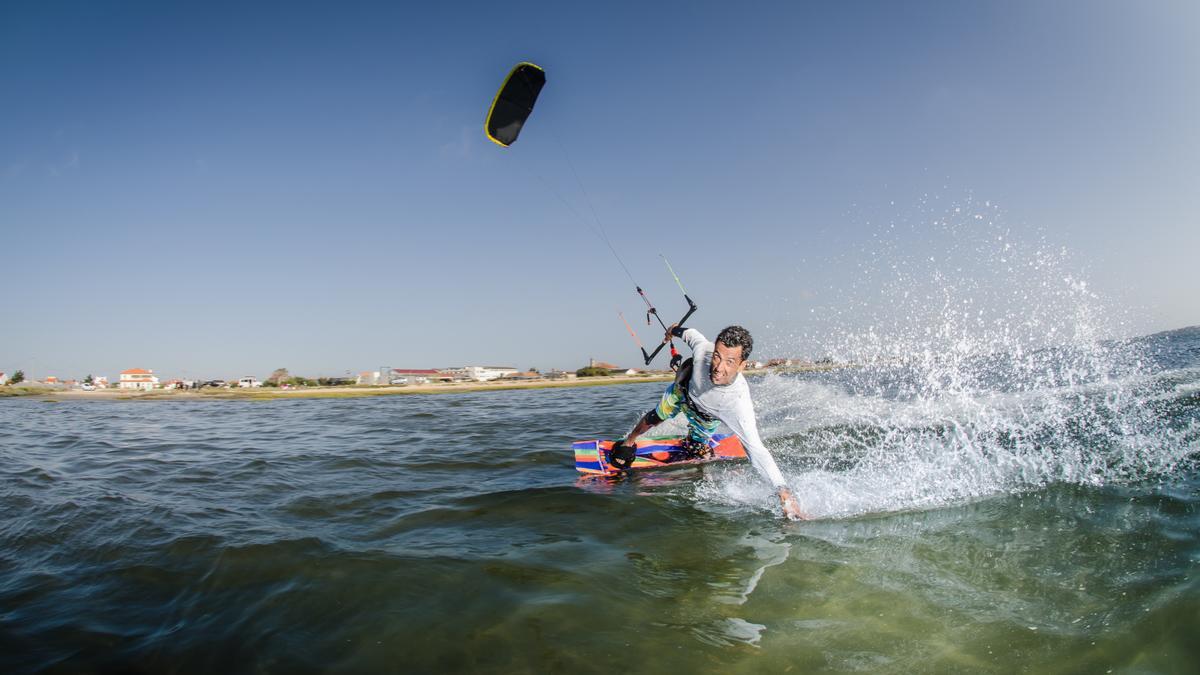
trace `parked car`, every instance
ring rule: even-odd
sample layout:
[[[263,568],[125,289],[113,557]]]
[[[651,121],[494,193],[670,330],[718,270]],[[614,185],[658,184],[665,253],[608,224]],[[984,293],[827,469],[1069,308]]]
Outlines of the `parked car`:
[[[226,381],[217,379],[219,380],[211,380],[204,383],[204,386],[211,387],[224,387],[227,385]]]
[[[81,389],[85,391],[93,391],[97,388],[92,384],[85,383],[81,385]]]

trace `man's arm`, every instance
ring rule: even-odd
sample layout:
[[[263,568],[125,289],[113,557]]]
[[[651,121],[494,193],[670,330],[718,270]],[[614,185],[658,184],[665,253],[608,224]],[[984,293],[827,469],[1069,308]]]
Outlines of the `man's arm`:
[[[707,338],[695,328],[688,328],[675,324],[668,331],[670,336],[683,339],[688,346],[695,352],[698,347],[708,342]]]
[[[745,406],[741,406],[732,420],[724,420],[741,440],[753,467],[772,484],[778,494],[786,517],[792,520],[807,519],[791,492],[771,453],[762,442],[759,436],[752,406],[747,399]]]
[[[624,445],[632,445],[638,437],[646,432],[658,423],[651,419],[652,415],[648,414],[643,416],[625,438],[623,442]]]

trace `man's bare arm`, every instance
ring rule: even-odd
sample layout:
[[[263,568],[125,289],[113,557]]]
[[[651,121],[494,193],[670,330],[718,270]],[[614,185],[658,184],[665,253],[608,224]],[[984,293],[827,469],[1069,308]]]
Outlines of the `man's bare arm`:
[[[634,443],[638,437],[654,426],[652,422],[647,419],[647,416],[643,416],[623,441],[623,445],[630,445]]]

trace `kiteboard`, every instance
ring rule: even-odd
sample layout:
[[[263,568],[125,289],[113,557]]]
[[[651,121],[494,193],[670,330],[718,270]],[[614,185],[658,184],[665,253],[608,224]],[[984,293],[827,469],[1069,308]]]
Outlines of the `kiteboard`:
[[[678,436],[662,437],[644,437],[636,440],[636,457],[628,470],[635,471],[698,465],[718,461],[725,461],[746,458],[746,453],[738,438],[733,435],[716,434],[712,439],[718,442],[709,455],[698,458],[688,455],[682,447],[683,438]],[[622,470],[610,465],[608,459],[615,441],[603,440],[574,441],[573,446],[577,471],[588,475],[609,476],[621,475]]]

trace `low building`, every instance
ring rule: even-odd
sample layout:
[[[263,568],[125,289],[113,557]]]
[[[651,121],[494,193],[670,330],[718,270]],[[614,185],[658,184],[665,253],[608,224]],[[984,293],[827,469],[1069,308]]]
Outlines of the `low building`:
[[[357,385],[378,385],[381,381],[381,371],[362,371],[356,376],[355,383]],[[386,368],[382,371],[390,378],[390,368]]]
[[[7,384],[9,377],[5,372],[0,371],[0,385],[3,385]]]
[[[93,377],[93,385],[98,389],[105,389],[109,387],[109,383],[106,376]]]
[[[390,379],[389,384],[424,384],[432,382],[448,382],[454,379],[451,373],[433,369],[398,369],[392,368],[390,371]]]
[[[444,370],[443,373],[450,376],[477,381],[488,381],[498,379],[502,377],[510,376],[519,372],[515,367],[499,366],[464,366]]]
[[[127,370],[120,372],[118,388],[123,389],[132,389],[149,390],[153,389],[157,386],[159,381],[157,377],[153,375],[153,371],[137,368]]]
[[[628,374],[627,369],[607,362],[599,361],[593,358],[589,358],[588,368],[601,369],[607,371],[609,375],[621,375]]]
[[[239,379],[238,384],[238,388],[256,388],[262,386],[262,382],[251,376],[247,376]]]
[[[524,372],[518,372],[510,374],[504,376],[503,379],[525,381],[542,379],[541,373],[534,371],[526,371]]]

